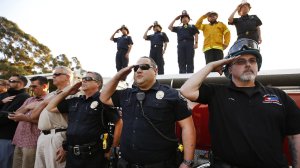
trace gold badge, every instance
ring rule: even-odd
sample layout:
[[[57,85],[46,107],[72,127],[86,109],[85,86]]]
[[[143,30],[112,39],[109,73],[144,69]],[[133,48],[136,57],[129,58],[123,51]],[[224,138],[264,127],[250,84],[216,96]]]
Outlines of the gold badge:
[[[97,101],[93,101],[90,106],[90,108],[95,109],[98,105],[99,103]]]
[[[164,92],[162,91],[158,91],[156,94],[156,98],[158,99],[162,99],[164,96]]]

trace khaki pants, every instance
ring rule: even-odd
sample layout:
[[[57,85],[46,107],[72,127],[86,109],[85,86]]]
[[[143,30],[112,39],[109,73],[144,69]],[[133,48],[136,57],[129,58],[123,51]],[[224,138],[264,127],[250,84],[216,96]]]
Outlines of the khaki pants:
[[[36,152],[36,148],[25,148],[16,146],[14,152],[13,160],[13,164],[12,168],[34,168],[35,158]]]
[[[65,138],[65,132],[60,132],[56,133],[51,133],[47,135],[44,135],[42,132],[38,139],[37,145],[36,156],[35,164],[35,168],[65,168],[65,166],[66,162],[60,163],[56,161],[56,153],[58,149],[58,148],[62,147],[62,143]]]

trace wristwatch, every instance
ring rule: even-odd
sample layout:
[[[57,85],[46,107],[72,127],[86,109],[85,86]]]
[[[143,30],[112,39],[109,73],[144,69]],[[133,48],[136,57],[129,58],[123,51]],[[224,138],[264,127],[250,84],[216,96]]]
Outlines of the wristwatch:
[[[192,167],[194,163],[194,161],[192,160],[185,160],[184,158],[183,163],[183,164],[188,165],[186,166]]]

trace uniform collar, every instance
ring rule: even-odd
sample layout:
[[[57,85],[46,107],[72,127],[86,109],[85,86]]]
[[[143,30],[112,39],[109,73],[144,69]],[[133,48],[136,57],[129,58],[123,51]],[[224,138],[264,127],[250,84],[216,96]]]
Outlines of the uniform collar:
[[[93,100],[98,98],[99,100],[100,93],[98,90],[97,92],[87,99],[87,100],[92,99]],[[86,96],[84,95],[82,95],[82,97],[85,101],[86,100]]]
[[[159,85],[159,83],[156,79],[156,83],[155,81],[154,85],[147,91],[152,90],[159,90],[160,83]],[[136,85],[132,85],[132,92],[137,92],[141,91]]]

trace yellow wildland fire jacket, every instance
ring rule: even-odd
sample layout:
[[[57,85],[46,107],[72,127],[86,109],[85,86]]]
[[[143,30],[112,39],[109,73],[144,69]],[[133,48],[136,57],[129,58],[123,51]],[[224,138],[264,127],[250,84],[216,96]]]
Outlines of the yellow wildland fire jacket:
[[[214,24],[202,24],[204,19],[208,17],[204,15],[205,16],[200,17],[195,25],[196,28],[203,31],[204,38],[203,51],[204,52],[210,49],[218,49],[222,50],[224,49],[223,47],[224,45],[228,46],[230,42],[230,32],[226,25],[225,24],[221,22],[217,22]]]

